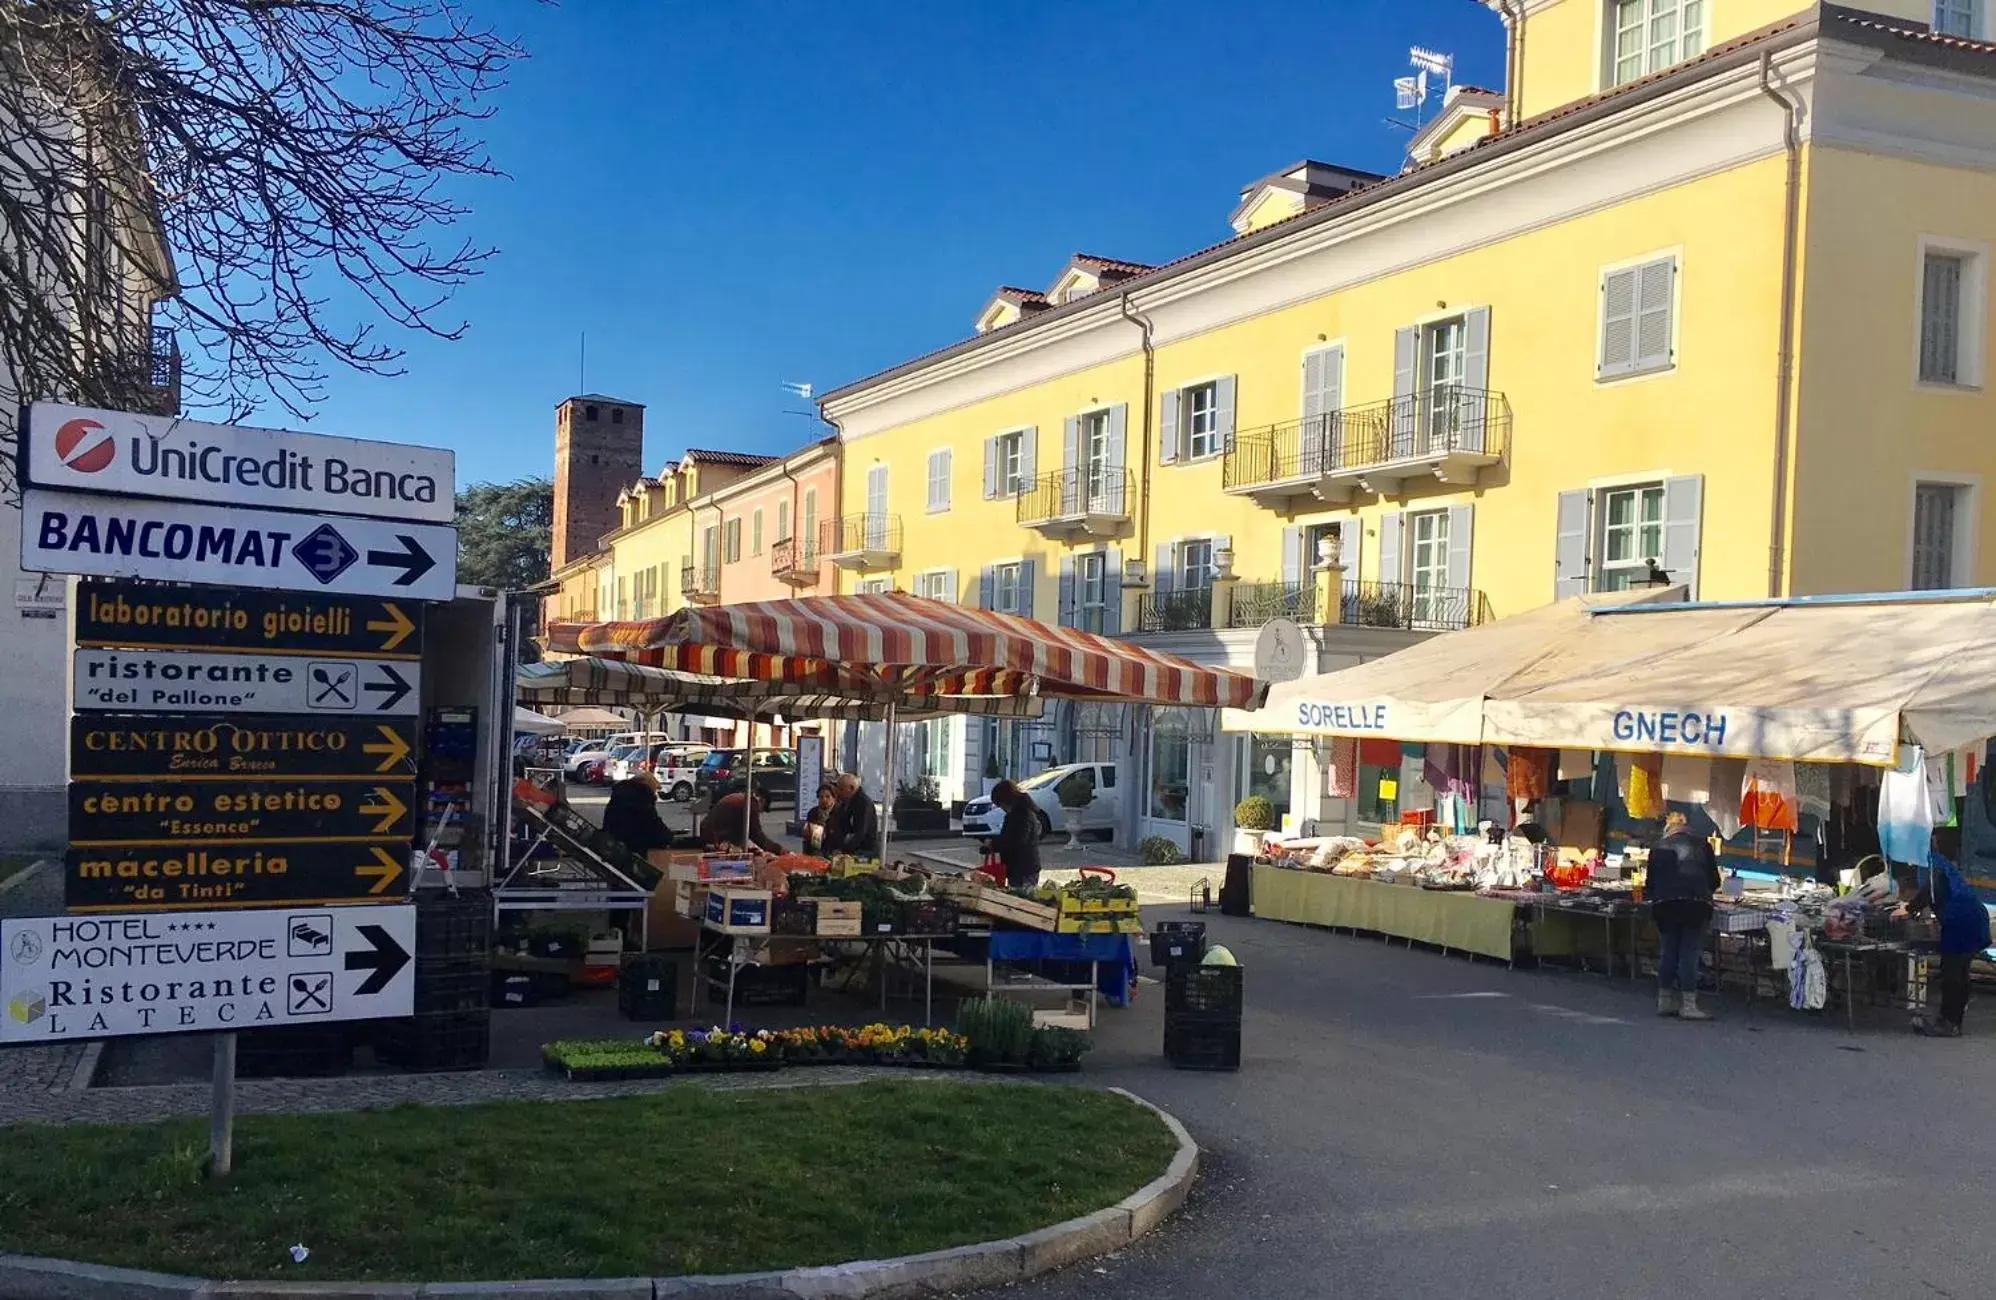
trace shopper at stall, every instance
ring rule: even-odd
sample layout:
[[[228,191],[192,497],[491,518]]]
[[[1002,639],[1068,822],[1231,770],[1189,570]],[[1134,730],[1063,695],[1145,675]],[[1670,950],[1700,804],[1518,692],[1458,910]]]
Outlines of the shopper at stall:
[[[845,772],[838,779],[839,804],[828,818],[825,840],[826,855],[845,854],[860,858],[875,858],[879,852],[879,830],[878,815],[872,800],[863,789],[860,778],[856,773]]]
[[[781,854],[784,850],[780,844],[764,832],[759,819],[765,803],[761,790],[751,793],[739,790],[722,798],[715,804],[701,824],[700,837],[704,845],[711,849],[726,846],[753,846],[771,854]]]
[[[672,847],[673,836],[658,813],[656,787],[648,777],[632,777],[611,785],[603,817],[602,830],[640,857],[655,849],[663,849]]]
[[[807,853],[823,853],[828,819],[838,806],[838,794],[834,785],[828,781],[818,788],[816,805],[805,815],[802,833],[804,847]]]
[[[1914,1031],[1933,1037],[1960,1037],[1970,989],[1970,971],[1974,957],[1992,944],[1989,912],[1950,860],[1937,851],[1929,853],[1929,884],[1893,914],[1900,917],[1930,909],[1939,920],[1940,982],[1940,1007],[1937,1019],[1915,1018]]]
[[[1039,845],[1041,825],[1039,812],[1032,798],[1009,780],[1001,780],[989,795],[994,805],[1005,810],[999,833],[986,847],[986,852],[995,852],[1004,866],[1007,886],[1011,888],[1030,888],[1038,885],[1041,869]]]
[[[1698,974],[1705,934],[1713,915],[1712,897],[1721,882],[1715,855],[1709,841],[1690,832],[1685,814],[1673,811],[1664,818],[1663,835],[1650,852],[1646,888],[1660,940],[1657,1014],[1698,1022],[1712,1018],[1698,1006]]]

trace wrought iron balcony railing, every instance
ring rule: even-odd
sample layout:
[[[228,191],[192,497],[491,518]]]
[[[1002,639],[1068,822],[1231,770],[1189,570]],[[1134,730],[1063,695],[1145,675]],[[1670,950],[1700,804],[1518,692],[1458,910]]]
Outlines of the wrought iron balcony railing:
[[[899,555],[902,544],[902,523],[900,515],[881,513],[862,513],[824,521],[820,524],[819,553],[838,562],[842,557]]]
[[[1408,583],[1353,582],[1345,581],[1342,598],[1341,622],[1358,626],[1423,631],[1450,631],[1479,625],[1489,618],[1487,597],[1477,589],[1422,586]]]
[[[798,585],[807,585],[818,581],[820,554],[813,539],[784,538],[776,541],[771,548],[771,573],[778,579]]]
[[[1223,488],[1231,492],[1248,493],[1339,478],[1393,481],[1428,468],[1445,479],[1455,469],[1476,469],[1503,459],[1513,421],[1507,397],[1501,392],[1448,385],[1238,434],[1224,453]]]
[[[1233,590],[1227,625],[1232,628],[1250,628],[1259,627],[1275,618],[1288,618],[1299,623],[1317,622],[1316,583],[1306,581],[1293,583],[1285,582],[1240,583]]]
[[[720,589],[719,564],[697,563],[690,558],[683,561],[680,570],[680,588],[682,596],[694,600],[718,598]]]
[[[1146,592],[1139,601],[1138,630],[1142,632],[1160,632],[1208,629],[1215,627],[1213,590],[1208,585],[1163,592]]]
[[[1085,531],[1091,523],[1117,525],[1129,519],[1133,495],[1133,474],[1121,466],[1090,468],[1082,465],[1039,475],[1022,486],[1015,499],[1016,519],[1023,526],[1044,528],[1066,526]]]

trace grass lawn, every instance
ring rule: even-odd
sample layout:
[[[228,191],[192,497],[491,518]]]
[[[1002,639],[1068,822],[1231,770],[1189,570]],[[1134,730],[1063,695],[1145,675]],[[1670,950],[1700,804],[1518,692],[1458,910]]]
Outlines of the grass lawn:
[[[1114,1094],[1083,1089],[916,1080],[724,1093],[691,1086],[635,1098],[238,1118],[235,1176],[220,1186],[204,1182],[205,1120],[142,1126],[19,1127],[0,1136],[0,1250],[228,1279],[476,1280],[742,1272],[916,1253],[1026,1232],[1112,1204],[1164,1172],[1176,1144],[1156,1115]],[[308,1262],[293,1266],[286,1251],[295,1242],[311,1248]]]
[[[27,853],[23,854],[0,854],[0,882],[18,873],[42,858],[59,856],[59,853]]]

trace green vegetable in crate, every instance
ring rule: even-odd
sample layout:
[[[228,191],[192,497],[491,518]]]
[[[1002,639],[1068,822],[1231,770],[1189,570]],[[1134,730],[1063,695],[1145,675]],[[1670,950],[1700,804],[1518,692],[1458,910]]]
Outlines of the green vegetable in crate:
[[[1201,964],[1209,966],[1224,966],[1231,967],[1239,964],[1228,948],[1222,945],[1216,945],[1210,949],[1202,960]]]

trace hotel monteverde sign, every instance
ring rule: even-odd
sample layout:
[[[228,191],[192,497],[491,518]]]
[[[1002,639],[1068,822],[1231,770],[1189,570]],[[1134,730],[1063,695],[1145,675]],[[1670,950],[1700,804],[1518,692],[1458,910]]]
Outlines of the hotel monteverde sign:
[[[414,782],[287,781],[183,782],[145,783],[75,780],[68,787],[70,842],[79,849],[124,843],[229,844],[254,841],[265,844],[360,842],[395,835],[407,838],[413,833]]]
[[[73,780],[96,778],[143,783],[167,776],[190,781],[227,781],[246,777],[363,780],[401,779],[411,775],[416,730],[411,720],[376,716],[259,720],[253,717],[164,714],[147,716],[78,715],[71,718],[70,773]]]
[[[455,594],[457,541],[455,530],[441,525],[252,509],[241,506],[112,496],[29,487],[22,493],[21,567],[23,571],[238,586],[275,590],[406,597],[417,600],[449,601]]]
[[[377,658],[419,659],[422,647],[421,606],[413,602],[361,597],[312,596],[223,588],[159,587],[130,582],[102,581],[79,584],[76,617],[76,640],[82,646],[152,649],[236,650],[303,655],[356,655]]]
[[[46,1043],[126,1035],[219,1030],[407,1016],[413,1011],[415,908],[403,906],[10,919],[0,922],[0,1043]]]
[[[156,711],[168,709],[287,714],[416,714],[418,707],[418,668],[414,663],[370,659],[293,657],[184,651],[133,651],[84,648],[75,652],[72,677],[73,707],[79,711]]]
[[[184,842],[117,844],[72,848],[66,853],[65,905],[70,912],[183,910],[205,908],[249,908],[279,905],[402,901],[407,892],[406,867],[412,851],[408,834],[374,843]]]
[[[366,516],[372,518],[446,524],[454,520],[454,455],[451,451],[294,432],[209,424],[166,416],[150,416],[41,402],[29,407],[24,435],[25,478],[29,485],[67,490]]]

